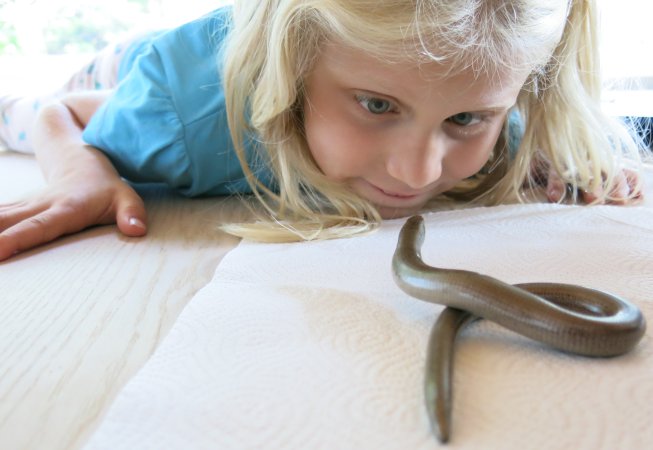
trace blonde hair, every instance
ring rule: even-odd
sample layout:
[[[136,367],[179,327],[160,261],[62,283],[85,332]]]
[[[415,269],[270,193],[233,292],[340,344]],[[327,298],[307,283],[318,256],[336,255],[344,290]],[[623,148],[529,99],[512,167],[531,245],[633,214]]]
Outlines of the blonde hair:
[[[618,161],[624,154],[637,161],[637,148],[623,128],[600,113],[600,84],[597,65],[596,8],[593,0],[246,0],[234,5],[231,31],[225,48],[223,78],[231,137],[248,182],[265,213],[257,223],[227,225],[222,228],[233,234],[262,241],[292,241],[346,236],[371,231],[382,220],[373,205],[323,175],[313,161],[303,133],[304,81],[325,43],[334,42],[361,50],[384,60],[420,63],[436,61],[449,69],[449,75],[467,71],[490,77],[511,71],[528,70],[532,74],[519,95],[516,107],[527,124],[516,157],[505,156],[509,129],[506,123],[503,137],[499,139],[483,179],[474,188],[456,192],[461,197],[481,197],[486,203],[498,203],[512,194],[519,195],[536,162],[549,164],[571,187],[595,190],[601,186],[609,194],[614,181]],[[270,165],[277,186],[268,187],[255,176],[257,163]]]
[[[488,193],[488,200],[495,203],[513,195],[523,200],[524,182],[530,185],[538,184],[532,175],[538,172],[538,166],[544,166],[540,171],[546,171],[549,165],[568,187],[566,194],[573,202],[578,201],[578,191],[583,190],[600,194],[595,202],[613,201],[612,192],[622,167],[637,169],[641,161],[640,147],[624,125],[615,118],[607,116],[600,109],[601,83],[598,50],[598,11],[594,1],[584,0],[572,0],[563,35],[546,65],[532,73],[531,78],[518,97],[517,108],[526,125],[516,158],[509,164],[498,182]],[[632,199],[640,194],[641,187],[639,183],[629,195]]]

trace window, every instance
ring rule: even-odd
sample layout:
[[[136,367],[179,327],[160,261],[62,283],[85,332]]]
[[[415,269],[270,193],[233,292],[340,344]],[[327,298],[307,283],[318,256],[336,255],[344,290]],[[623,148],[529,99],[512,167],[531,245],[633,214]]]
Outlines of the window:
[[[601,51],[603,76],[606,82],[604,101],[605,109],[614,115],[629,116],[653,117],[653,60],[648,53],[653,43],[653,37],[650,33],[650,22],[653,15],[653,3],[649,0],[598,0],[601,13]]]

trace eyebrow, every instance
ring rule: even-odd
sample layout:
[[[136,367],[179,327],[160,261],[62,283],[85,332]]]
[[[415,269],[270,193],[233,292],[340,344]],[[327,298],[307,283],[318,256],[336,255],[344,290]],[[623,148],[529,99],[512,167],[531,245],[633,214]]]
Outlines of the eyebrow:
[[[508,112],[511,108],[515,106],[517,102],[510,102],[506,103],[491,103],[487,105],[475,105],[460,112],[479,113],[483,113],[500,114]],[[348,89],[367,93],[371,96],[377,95],[391,101],[401,107],[405,107],[406,104],[400,99],[393,95],[383,93],[365,88],[352,87]]]
[[[351,78],[341,77],[337,73],[337,78],[342,82],[349,83],[350,89],[367,92],[373,95],[378,95],[393,101],[400,105],[405,103],[400,99],[406,96],[399,87],[399,97],[393,94],[398,91],[396,86],[391,86],[392,83],[388,84],[384,78],[370,77],[365,79],[366,87],[358,87],[353,84],[355,82]],[[474,99],[480,102],[465,110],[471,112],[479,111],[487,112],[500,113],[508,111],[516,105],[516,99],[505,99],[498,96],[493,99],[490,95],[486,103],[481,103],[484,101],[480,98]],[[385,92],[394,92],[391,95]],[[412,96],[408,92],[407,96]]]
[[[382,77],[372,76],[365,77],[364,83],[366,87],[361,87],[353,83],[358,83],[358,80],[354,80],[329,66],[328,69],[336,83],[344,83],[348,91],[356,91],[365,92],[372,96],[377,95],[393,102],[401,107],[406,106],[406,103],[402,99],[404,95],[397,96],[386,92],[394,92],[398,89],[392,83],[388,84],[386,80]],[[461,112],[480,112],[496,114],[505,113],[515,106],[516,100],[510,100],[503,102],[501,97],[489,98],[487,104],[478,104],[466,109]]]
[[[473,110],[479,111],[483,111],[499,113],[504,112],[509,110],[516,105],[513,103],[508,106],[504,105],[503,105],[481,106],[480,108],[476,108]]]

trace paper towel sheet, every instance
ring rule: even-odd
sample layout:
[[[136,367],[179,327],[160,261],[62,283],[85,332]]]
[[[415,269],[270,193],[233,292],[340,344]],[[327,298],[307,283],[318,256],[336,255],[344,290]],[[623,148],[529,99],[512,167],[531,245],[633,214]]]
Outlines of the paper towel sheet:
[[[223,259],[213,279],[187,306],[154,356],[123,390],[85,449],[171,449],[431,449],[440,447],[429,428],[423,401],[423,373],[428,333],[442,307],[411,298],[397,288],[391,276],[391,259],[403,219],[386,222],[379,231],[369,236],[323,242],[275,245],[243,243]],[[449,449],[643,449],[653,443],[653,354],[650,330],[632,353],[616,358],[587,358],[563,354],[483,320],[466,329],[458,343],[455,365],[453,425]],[[641,207],[581,207],[537,204],[505,206],[433,213],[425,216],[427,229],[422,255],[430,265],[479,271],[512,283],[547,281],[574,283],[623,295],[641,308],[649,323],[653,323],[653,209]]]

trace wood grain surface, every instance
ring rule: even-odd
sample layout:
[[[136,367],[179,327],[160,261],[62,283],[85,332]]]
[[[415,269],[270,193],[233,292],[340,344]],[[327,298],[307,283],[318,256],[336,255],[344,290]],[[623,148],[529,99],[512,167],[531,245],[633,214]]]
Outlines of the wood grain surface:
[[[0,450],[75,450],[81,448],[102,422],[109,407],[130,378],[141,369],[195,293],[209,282],[222,257],[239,242],[215,229],[219,222],[245,217],[246,213],[235,199],[183,200],[163,188],[145,187],[140,189],[148,208],[150,231],[146,238],[125,238],[112,226],[97,227],[28,252],[0,264]],[[629,402],[614,402],[611,415],[621,417],[637,415],[629,422],[631,429],[610,436],[621,435],[620,441],[602,439],[600,430],[610,427],[609,421],[592,424],[595,433],[568,436],[583,448],[639,448],[650,435],[651,387],[649,371],[637,371],[639,379],[626,378],[620,385],[601,388],[601,379],[620,379],[618,372],[611,378],[605,376],[607,370],[624,371],[624,364],[587,361],[588,366],[601,365],[601,370],[590,367],[587,383],[571,384],[557,374],[556,366],[537,362],[527,348],[502,362],[502,368],[509,371],[512,364],[533,358],[532,364],[538,370],[550,372],[551,386],[538,386],[552,402],[536,402],[531,396],[508,395],[512,402],[528,405],[533,423],[540,422],[542,417],[555,418],[554,434],[580,429],[596,415],[585,408],[570,408],[569,398],[590,398],[597,389]],[[456,389],[458,406],[454,413],[480,410],[475,427],[482,430],[487,424],[482,417],[495,417],[505,410],[502,398],[520,386],[504,385],[501,376],[491,379],[487,368],[496,367],[496,358],[479,359],[475,347],[502,344],[505,338],[491,323],[481,323],[467,333],[457,357],[457,384],[471,386],[466,377],[484,376],[482,390]],[[0,152],[0,203],[19,199],[43,186],[43,181],[33,159],[26,156]],[[639,287],[648,294],[653,291],[647,276]],[[547,442],[534,440],[532,448],[547,448]],[[541,278],[556,267],[539,267]],[[504,422],[509,433],[513,416],[506,415]],[[459,437],[464,422],[454,416]],[[553,410],[539,411],[552,403],[558,406]],[[651,318],[650,303],[646,303],[645,314]],[[649,198],[653,183],[649,172]],[[487,338],[494,332],[498,333],[496,339]],[[575,281],[582,282],[582,270]],[[427,434],[418,438],[431,441]],[[612,274],[606,273],[606,284]],[[524,265],[530,261],[525,254]]]
[[[0,450],[73,450],[80,447],[124,384],[143,365],[196,291],[207,283],[224,254],[238,243],[237,239],[217,230],[215,226],[223,220],[231,220],[244,215],[236,199],[213,199],[191,200],[178,197],[162,188],[146,187],[141,189],[148,209],[150,228],[146,238],[127,238],[119,234],[115,226],[97,227],[25,253],[0,264]],[[34,160],[28,156],[0,152],[0,203],[15,200],[39,189],[44,183]]]

